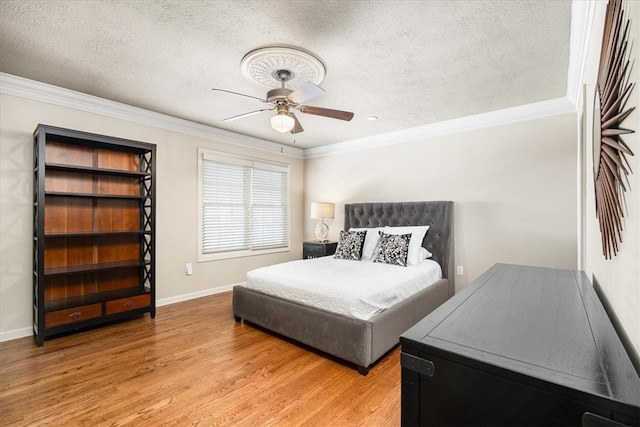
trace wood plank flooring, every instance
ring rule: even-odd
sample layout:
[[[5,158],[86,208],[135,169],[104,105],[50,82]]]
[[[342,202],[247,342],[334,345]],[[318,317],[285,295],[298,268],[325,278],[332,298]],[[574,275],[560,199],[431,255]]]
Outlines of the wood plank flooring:
[[[399,346],[390,352],[364,378],[351,366],[249,325],[234,322],[231,311],[231,292],[157,308],[157,317],[151,320],[148,315],[134,320],[46,341],[44,347],[37,347],[31,337],[0,343],[0,423],[4,426],[51,425],[80,426],[162,425],[239,426],[397,426],[400,422],[400,381]]]

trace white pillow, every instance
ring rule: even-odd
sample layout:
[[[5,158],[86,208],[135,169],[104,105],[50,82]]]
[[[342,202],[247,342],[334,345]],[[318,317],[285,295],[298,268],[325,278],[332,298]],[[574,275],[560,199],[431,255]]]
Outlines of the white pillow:
[[[364,242],[362,254],[362,260],[368,260],[372,259],[374,251],[378,242],[379,238],[379,231],[383,231],[385,227],[379,227],[375,228],[350,228],[349,231],[367,231]]]
[[[407,260],[409,265],[416,265],[420,263],[420,250],[424,237],[430,226],[413,226],[391,227],[388,226],[384,228],[384,232],[388,234],[406,234],[411,233],[412,235],[409,244],[409,251]]]
[[[433,254],[423,247],[421,247],[419,251],[419,262],[421,262],[433,256]]]

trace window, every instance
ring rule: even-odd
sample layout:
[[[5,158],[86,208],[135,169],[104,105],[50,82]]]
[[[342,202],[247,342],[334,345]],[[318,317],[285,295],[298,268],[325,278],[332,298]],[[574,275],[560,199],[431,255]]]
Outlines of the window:
[[[237,257],[289,250],[289,166],[219,153],[199,148],[198,152],[199,160],[199,261],[204,261]]]

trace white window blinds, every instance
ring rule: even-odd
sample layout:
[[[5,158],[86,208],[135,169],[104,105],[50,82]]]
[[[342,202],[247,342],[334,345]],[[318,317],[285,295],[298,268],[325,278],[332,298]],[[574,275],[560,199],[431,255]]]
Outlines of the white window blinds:
[[[209,152],[203,152],[200,159],[201,192],[201,246],[200,250],[202,255],[210,254],[214,255],[211,259],[248,255],[271,249],[288,248],[289,244],[289,167],[285,165],[276,165],[252,160],[219,155]],[[216,253],[228,256],[215,257]]]

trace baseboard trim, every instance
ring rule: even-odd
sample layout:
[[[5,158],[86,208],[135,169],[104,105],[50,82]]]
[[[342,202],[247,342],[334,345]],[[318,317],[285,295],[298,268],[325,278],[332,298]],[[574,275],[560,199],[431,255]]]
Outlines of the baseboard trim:
[[[174,297],[164,298],[156,301],[156,307],[158,307],[177,303],[203,297],[221,293],[231,291],[236,284],[232,284],[219,287],[206,289],[201,291],[180,295]]]
[[[210,288],[205,290],[162,299],[156,301],[156,307],[164,306],[212,295],[231,291],[236,284],[232,284],[214,288]],[[33,329],[30,327],[25,327],[4,332],[0,332],[0,342],[4,342],[31,336],[33,335]],[[238,284],[242,284],[245,282],[237,283]]]
[[[33,331],[32,327],[28,327],[24,328],[20,328],[4,332],[0,332],[0,342],[3,342],[26,337],[33,335]]]

